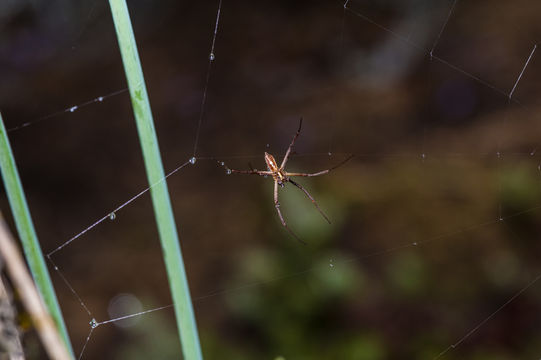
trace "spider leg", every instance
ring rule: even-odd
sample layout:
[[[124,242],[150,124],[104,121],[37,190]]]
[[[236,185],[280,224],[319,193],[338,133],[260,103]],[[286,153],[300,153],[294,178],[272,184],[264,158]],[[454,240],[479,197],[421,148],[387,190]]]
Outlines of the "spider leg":
[[[315,173],[310,173],[286,172],[286,174],[288,177],[292,176],[311,177],[323,175],[328,173],[332,170],[328,169]]]
[[[226,169],[226,173],[229,174],[235,173],[242,174],[250,174],[264,176],[271,176],[274,174],[270,171],[259,171],[253,168],[251,164],[249,163],[250,170],[237,170],[229,168],[224,162],[219,162],[221,161],[216,160],[218,163],[220,165]]]
[[[229,173],[248,174],[253,174],[263,176],[272,176],[273,173],[270,171],[260,171],[252,169],[253,170],[239,170],[231,169],[226,166],[223,167],[225,167],[227,172]]]
[[[285,166],[288,160],[292,147],[293,147],[296,140],[300,134],[301,129],[302,125],[303,118],[301,116],[300,120],[299,127],[290,144],[287,150],[283,160],[280,166],[280,169],[284,169]]]
[[[271,176],[273,173],[271,171],[267,171],[249,170],[247,171],[241,170],[227,169],[232,172],[230,173],[247,174],[254,174],[262,176]]]
[[[291,235],[300,242],[306,246],[306,242],[305,242],[298,237],[287,225],[282,215],[280,208],[280,204],[278,200],[278,182],[276,179],[274,182],[274,199],[275,207],[279,216],[280,220],[282,224]]]
[[[326,215],[320,208],[315,200],[304,187],[294,181],[290,179],[289,178],[289,182],[290,182],[304,192],[306,195],[312,202],[315,206],[316,208],[329,224],[331,224],[331,222]]]
[[[334,166],[328,169],[314,173],[302,173],[294,172],[296,173],[285,172],[286,177],[287,176],[294,176],[311,177],[318,176],[326,174],[335,169],[341,166],[354,157],[354,155],[349,155],[346,159]]]

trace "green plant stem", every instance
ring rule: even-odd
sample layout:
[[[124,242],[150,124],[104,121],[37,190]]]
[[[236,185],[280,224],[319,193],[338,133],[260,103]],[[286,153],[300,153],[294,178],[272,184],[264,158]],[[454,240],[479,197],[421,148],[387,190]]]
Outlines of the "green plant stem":
[[[73,358],[73,352],[67,331],[57,299],[33,224],[13,155],[7,134],[1,114],[0,115],[0,167],[9,202],[17,229],[29,267],[37,287],[44,300],[48,311],[51,315],[61,335],[72,358]]]
[[[179,330],[184,359],[189,360],[202,359],[197,329],[187,280],[172,209],[160,154],[149,101],[129,14],[125,0],[109,0],[127,80],[148,179],[151,190],[151,195],[171,291],[174,304],[176,319]]]

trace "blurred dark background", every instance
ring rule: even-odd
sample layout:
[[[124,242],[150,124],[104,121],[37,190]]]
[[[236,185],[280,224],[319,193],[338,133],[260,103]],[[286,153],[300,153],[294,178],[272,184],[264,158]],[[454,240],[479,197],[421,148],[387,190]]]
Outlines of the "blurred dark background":
[[[349,1],[346,12],[341,1],[223,1],[197,151],[198,161],[168,179],[205,359],[431,359],[466,335],[539,274],[541,192],[539,107],[541,63],[536,51],[510,100],[508,95],[541,33],[539,1],[458,1],[440,38],[452,1]],[[1,1],[0,7],[0,108],[9,129],[31,121],[30,125],[9,134],[43,251],[49,252],[148,186],[129,99],[126,92],[69,112],[64,110],[127,87],[107,1]],[[138,1],[128,1],[149,93],[166,173],[192,157],[218,1]],[[148,193],[53,256],[66,277],[98,321],[171,303],[171,299]],[[537,282],[441,358],[448,359],[532,359],[541,357],[541,284]],[[82,359],[168,359],[181,357],[173,311],[167,309],[95,329]],[[332,220],[329,226],[299,190],[289,185],[279,193],[287,224],[309,245],[298,244],[281,226],[272,202],[272,179],[226,174],[214,158],[236,169],[264,168],[263,152],[268,151],[281,159],[302,116],[305,122],[288,170],[310,172],[328,168],[352,153],[357,157],[327,176],[300,180]],[[90,319],[55,271],[51,272],[76,354],[80,352],[90,331]],[[29,329],[24,337],[29,359],[45,357],[34,333]],[[11,213],[3,191],[0,204],[3,214]]]

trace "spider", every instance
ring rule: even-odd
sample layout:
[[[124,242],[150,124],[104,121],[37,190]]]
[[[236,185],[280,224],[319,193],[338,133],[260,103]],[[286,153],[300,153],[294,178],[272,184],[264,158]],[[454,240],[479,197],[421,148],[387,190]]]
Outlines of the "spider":
[[[330,224],[330,220],[320,208],[315,200],[305,188],[291,178],[292,176],[310,177],[318,176],[326,174],[342,165],[351,159],[353,155],[348,156],[347,158],[335,166],[328,169],[313,173],[287,172],[285,168],[295,142],[300,134],[302,125],[302,119],[301,117],[298,129],[291,142],[287,150],[280,166],[278,166],[276,161],[272,154],[265,152],[264,156],[268,171],[259,171],[255,169],[247,170],[237,170],[231,169],[222,163],[225,167],[228,174],[234,173],[243,174],[253,174],[263,176],[272,176],[274,183],[274,204],[281,222],[287,231],[295,238],[302,243],[305,244],[288,226],[281,212],[278,197],[278,191],[279,187],[283,187],[289,182],[298,188],[309,198],[326,221]]]

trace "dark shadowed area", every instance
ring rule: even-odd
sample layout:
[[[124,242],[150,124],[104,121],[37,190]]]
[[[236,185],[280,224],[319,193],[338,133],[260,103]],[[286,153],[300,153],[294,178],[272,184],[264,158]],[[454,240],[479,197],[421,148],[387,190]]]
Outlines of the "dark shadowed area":
[[[219,1],[137,1],[128,1],[166,172],[176,169],[195,154],[198,159],[167,178],[198,323],[205,359],[369,359],[488,359],[537,359],[541,357],[541,281],[535,281],[541,273],[541,128],[539,116],[541,52],[535,50],[517,84],[517,80],[541,35],[541,2],[530,0],[452,1],[448,0],[384,1],[342,1],[223,1],[210,71],[209,59]],[[104,0],[56,1],[0,1],[0,103],[26,194],[43,250],[47,254],[148,187],[124,73],[108,3]],[[148,192],[51,256],[91,313],[90,317],[56,271],[49,267],[76,354],[80,354],[89,333],[91,318],[102,321],[171,304],[171,296]],[[182,357],[172,308],[96,327],[81,359],[173,359]],[[329,225],[303,193],[290,184],[280,190],[281,209],[289,226],[307,245],[297,242],[282,226],[273,205],[273,179],[227,173],[219,161],[234,169],[265,168],[264,151],[281,160],[303,116],[303,129],[287,167],[288,171],[315,172],[338,164],[351,153],[356,157],[325,176],[298,179],[332,221]],[[29,359],[46,358],[34,331],[26,326],[24,339]],[[13,224],[3,187],[0,193],[0,209]],[[209,79],[202,116],[201,107],[207,74]]]

